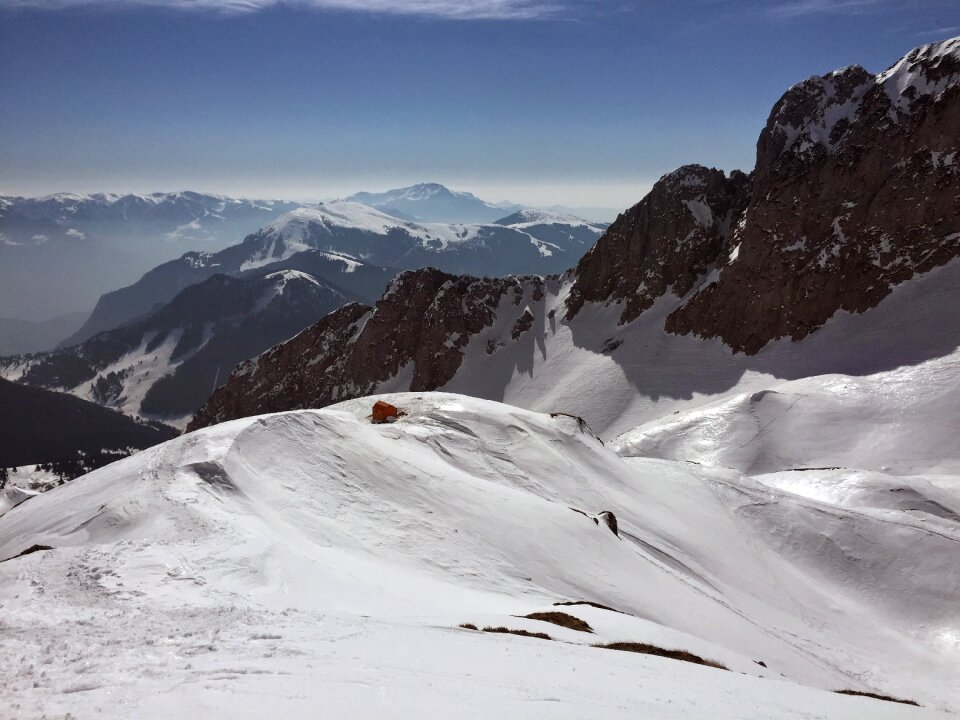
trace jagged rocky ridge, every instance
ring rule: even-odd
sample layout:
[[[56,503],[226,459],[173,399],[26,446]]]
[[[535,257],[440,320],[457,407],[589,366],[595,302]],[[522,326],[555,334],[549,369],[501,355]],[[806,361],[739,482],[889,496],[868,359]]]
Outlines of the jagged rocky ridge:
[[[463,359],[463,349],[478,332],[492,325],[505,298],[517,308],[524,302],[542,302],[544,281],[541,277],[476,278],[453,275],[431,268],[399,274],[374,308],[353,303],[337,310],[303,333],[257,358],[241,364],[188,425],[188,431],[230,418],[297,408],[323,406],[342,400],[372,394],[386,382],[399,377],[413,391],[435,389],[454,377]],[[516,338],[526,330],[523,313],[512,331]]]
[[[859,313],[876,306],[902,281],[945,264],[960,253],[960,134],[960,38],[916,49],[877,77],[856,66],[805,81],[790,89],[775,106],[758,142],[757,165],[751,176],[688,165],[663,177],[640,203],[621,215],[572,271],[556,278],[512,278],[491,282],[424,272],[401,275],[374,309],[344,311],[297,337],[295,347],[279,348],[241,367],[196,416],[191,428],[264,411],[317,406],[382,390],[454,387],[500,397],[511,376],[506,374],[496,390],[476,362],[462,369],[467,347],[474,358],[493,357],[505,344],[528,345],[532,336],[546,363],[548,343],[560,324],[568,324],[574,346],[614,358],[620,367],[629,367],[628,348],[619,348],[630,332],[648,346],[663,342],[651,332],[719,338],[732,350],[753,355],[778,338],[803,339],[841,310]],[[503,372],[532,374],[535,361],[525,356]],[[644,314],[659,302],[662,311],[651,328]],[[517,292],[518,305],[497,304],[509,292]],[[589,307],[597,310],[585,321],[579,317]],[[446,296],[455,286],[457,302]]]
[[[860,313],[876,305],[900,282],[955,258],[960,248],[960,37],[914,50],[885,72],[875,76],[856,66],[806,80],[790,89],[775,106],[759,139],[750,201],[736,226],[717,281],[706,285],[667,320],[667,331],[720,338],[736,350],[756,353],[772,339],[788,336],[798,340],[819,327],[839,309]]]
[[[621,323],[630,322],[668,291],[681,295],[687,294],[713,265],[729,243],[733,224],[743,213],[749,194],[750,183],[747,175],[736,170],[727,177],[722,171],[689,164],[660,179],[642,201],[618,217],[601,239],[579,262],[567,304],[567,318],[571,320],[586,302],[623,302]]]

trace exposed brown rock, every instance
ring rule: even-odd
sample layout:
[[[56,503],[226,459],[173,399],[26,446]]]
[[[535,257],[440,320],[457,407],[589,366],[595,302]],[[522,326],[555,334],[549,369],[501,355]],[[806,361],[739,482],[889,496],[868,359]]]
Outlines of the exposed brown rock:
[[[694,284],[714,263],[727,246],[732,224],[744,209],[749,193],[749,177],[736,170],[728,178],[723,171],[696,165],[688,165],[662,177],[643,200],[620,216],[576,267],[574,284],[567,302],[567,319],[572,319],[586,302],[624,301],[620,323],[630,322],[668,291],[681,296],[690,291]]]
[[[189,431],[228,420],[253,415],[312,407],[311,398],[322,391],[333,366],[345,344],[356,335],[362,326],[362,322],[373,309],[355,302],[342,307],[293,338],[272,348],[257,358],[240,364],[233,372],[227,382],[217,390],[197,412],[187,427]]]
[[[451,275],[432,268],[398,274],[374,309],[356,304],[345,306],[291,340],[237,367],[226,384],[216,391],[188,426],[188,431],[235,418],[276,411],[318,407],[376,392],[377,386],[410,367],[411,391],[435,390],[449,381],[460,367],[464,350],[472,337],[493,323],[502,298],[510,292],[512,308],[536,294],[543,298],[543,279],[538,277],[477,278]],[[519,315],[515,328],[529,328],[533,318],[526,307],[512,311]],[[489,339],[486,349],[489,353],[505,340]]]
[[[860,313],[878,304],[896,284],[951,260],[960,251],[960,43],[952,40],[952,50],[944,44],[917,49],[887,73],[875,77],[856,66],[804,81],[787,92],[774,108],[758,142],[757,163],[749,206],[735,240],[734,256],[724,265],[717,281],[703,289],[669,317],[665,328],[671,332],[721,338],[735,350],[754,354],[772,339],[788,336],[798,340],[817,328],[839,310]],[[895,88],[906,85],[902,95]]]

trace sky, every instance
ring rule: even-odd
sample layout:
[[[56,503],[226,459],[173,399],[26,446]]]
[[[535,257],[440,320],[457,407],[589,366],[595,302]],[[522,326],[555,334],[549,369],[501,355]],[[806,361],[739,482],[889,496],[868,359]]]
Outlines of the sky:
[[[660,175],[692,161],[725,169],[752,169],[757,137],[774,102],[795,82],[856,62],[877,73],[917,45],[960,34],[958,0],[257,0],[0,0],[0,194],[39,195],[55,192],[143,192],[190,189],[244,196],[315,200],[430,181],[473,192],[490,201],[624,208],[636,203]]]

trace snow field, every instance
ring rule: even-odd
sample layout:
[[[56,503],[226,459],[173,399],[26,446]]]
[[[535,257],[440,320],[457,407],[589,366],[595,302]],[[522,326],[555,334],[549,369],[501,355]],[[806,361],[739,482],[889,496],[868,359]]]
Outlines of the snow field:
[[[535,413],[487,401],[441,393],[403,393],[381,396],[409,413],[394,424],[370,425],[368,398],[321,410],[284,413],[229,422],[175,439],[23,503],[0,517],[0,600],[3,612],[0,706],[14,708],[16,718],[68,712],[106,717],[163,717],[187,706],[209,717],[314,716],[320,703],[330,715],[354,717],[490,717],[703,717],[707,712],[725,717],[935,717],[960,705],[953,683],[960,623],[949,599],[960,591],[954,559],[958,530],[941,516],[936,527],[803,496],[729,470],[659,459],[619,457],[570,417]],[[729,672],[667,659],[586,646],[613,641],[647,642],[721,661]],[[564,611],[591,623],[593,635],[515,616],[550,610]],[[923,709],[823,692],[844,687],[915,699]],[[459,623],[547,632],[553,641],[461,630]],[[606,510],[616,513],[620,537],[587,516]],[[552,603],[591,600],[626,613]],[[940,504],[953,503],[954,487],[943,486]],[[56,548],[15,557],[35,544]]]

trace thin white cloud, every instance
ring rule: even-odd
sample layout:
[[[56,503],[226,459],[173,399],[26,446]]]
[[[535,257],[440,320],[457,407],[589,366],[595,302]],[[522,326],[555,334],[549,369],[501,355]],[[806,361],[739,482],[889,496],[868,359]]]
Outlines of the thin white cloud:
[[[79,239],[81,240],[86,239],[85,233],[73,228],[69,228],[65,233],[66,236]]]
[[[937,28],[925,31],[917,34],[918,37],[941,37],[946,38],[960,34],[960,25]]]
[[[48,10],[82,7],[91,7],[121,9],[135,7],[154,7],[185,11],[203,11],[227,14],[246,14],[281,6],[313,9],[358,12],[385,15],[423,16],[457,20],[534,19],[555,16],[563,10],[569,0],[0,0],[0,8],[26,8]]]
[[[32,236],[32,240],[34,244],[43,244],[49,239],[48,236],[41,234],[37,234]]]
[[[788,0],[790,1],[770,4],[767,9],[770,14],[780,17],[790,18],[817,15],[849,15],[866,13],[877,9],[883,0]]]

